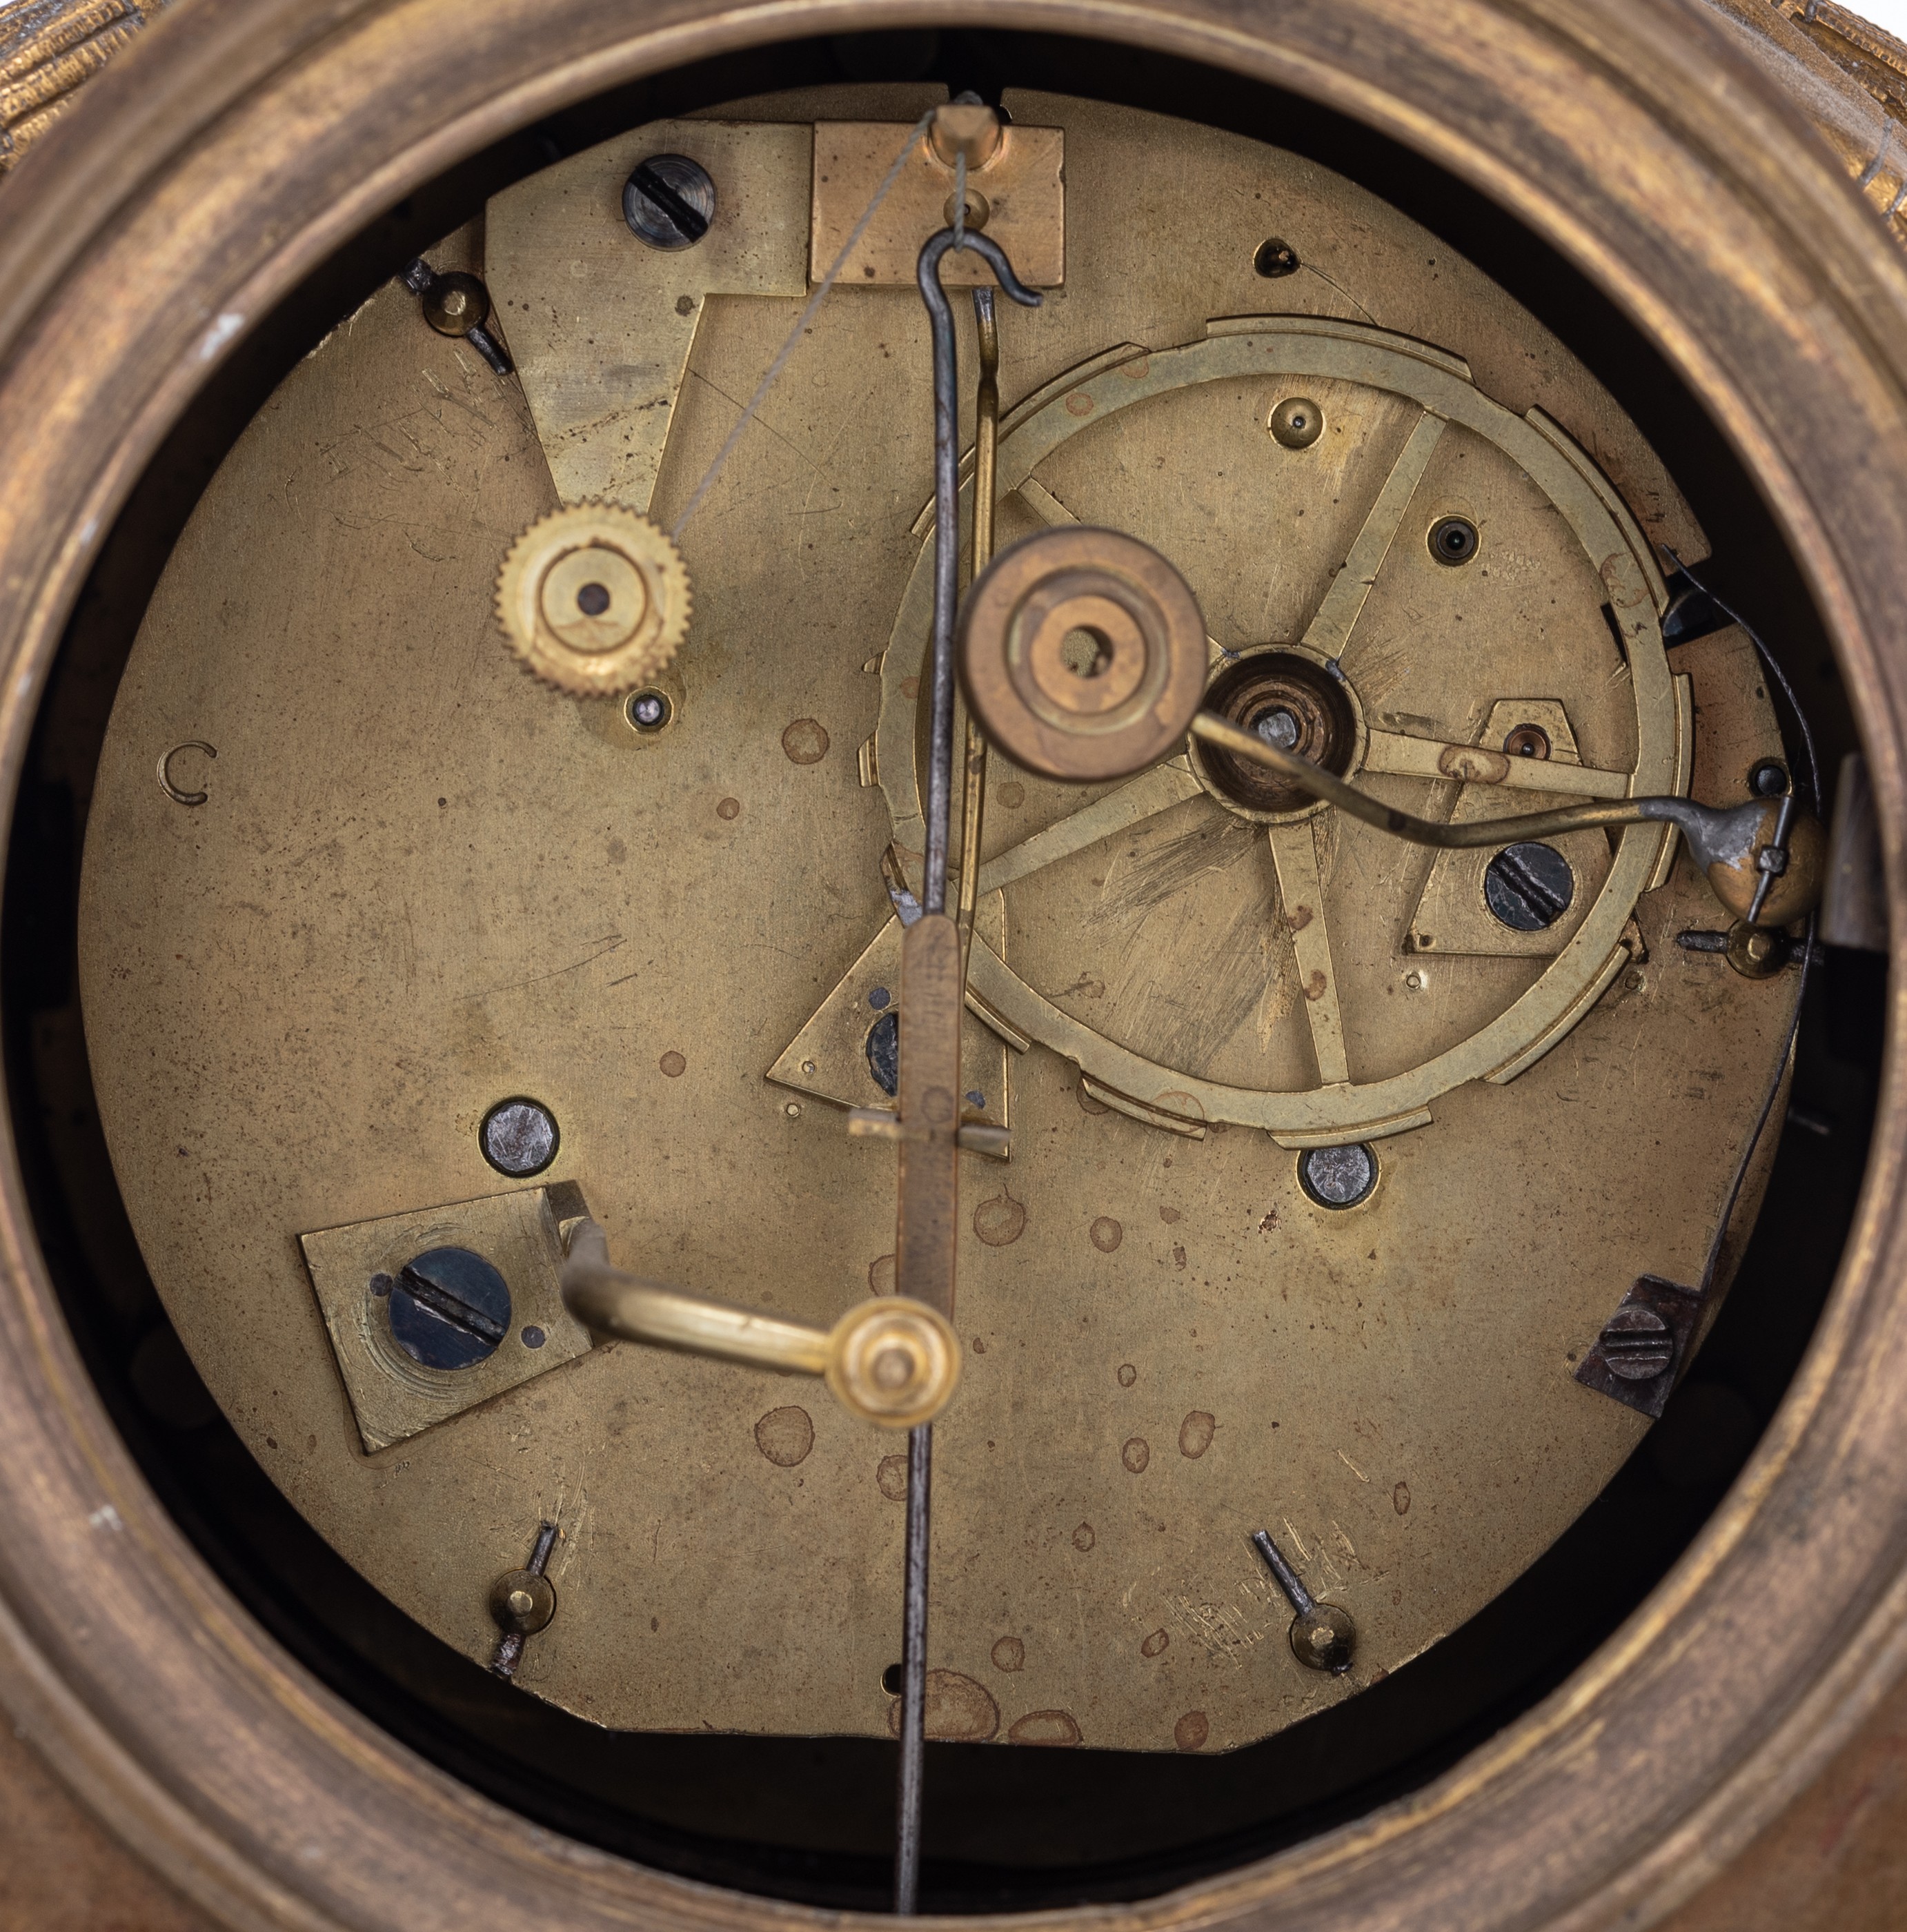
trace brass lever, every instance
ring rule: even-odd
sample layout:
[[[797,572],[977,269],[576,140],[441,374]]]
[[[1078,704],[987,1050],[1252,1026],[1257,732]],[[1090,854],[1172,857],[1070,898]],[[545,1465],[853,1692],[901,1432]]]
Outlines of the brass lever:
[[[560,1276],[562,1299],[571,1314],[596,1336],[659,1346],[784,1372],[820,1376],[849,1413],[886,1427],[907,1428],[931,1420],[946,1407],[958,1382],[961,1358],[957,1340],[945,1318],[921,1303],[895,1296],[858,1303],[829,1329],[692,1293],[631,1274],[610,1264],[604,1229],[592,1220],[565,1224],[567,1256]]]

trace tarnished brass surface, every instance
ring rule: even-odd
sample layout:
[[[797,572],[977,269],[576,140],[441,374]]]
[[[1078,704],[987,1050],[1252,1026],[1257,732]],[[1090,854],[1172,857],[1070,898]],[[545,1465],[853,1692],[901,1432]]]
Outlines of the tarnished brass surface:
[[[505,1094],[534,1096],[561,1125],[555,1174],[581,1184],[631,1270],[820,1327],[889,1290],[892,1171],[835,1108],[873,988],[832,1007],[840,1072],[764,1081],[888,915],[880,860],[908,822],[916,708],[906,660],[927,471],[926,340],[912,290],[844,287],[819,316],[682,547],[697,582],[669,728],[643,738],[615,706],[576,705],[522,678],[487,611],[496,559],[550,506],[548,422],[387,290],[298,368],[240,443],[199,508],[154,602],[121,694],[94,802],[82,934],[89,1038],[115,1161],[142,1244],[186,1342],[273,1478],[321,1530],[403,1606],[474,1657],[487,1658],[485,1600],[540,1520],[557,1520],[560,1615],[526,1652],[517,1682],[601,1722],[798,1732],[886,1730],[897,1612],[900,1510],[880,1477],[892,1439],[826,1404],[769,1427],[786,1384],[742,1368],[623,1346],[595,1351],[411,1439],[366,1456],[350,1420],[291,1237],[458,1198],[479,1173],[484,1112]],[[1641,1424],[1570,1378],[1613,1289],[1699,1271],[1743,1140],[1774,1074],[1792,978],[1754,986],[1672,934],[1711,916],[1708,887],[1681,866],[1639,898],[1660,832],[1625,835],[1596,907],[1555,961],[1474,958],[1428,963],[1400,950],[1421,874],[1359,848],[1327,814],[1263,827],[1208,797],[1182,763],[1132,782],[1141,797],[1078,794],[991,760],[973,991],[1011,1054],[1014,1139],[1005,1167],[968,1156],[959,1224],[961,1398],[937,1426],[934,1666],[992,1687],[1000,1735],[1026,1712],[1063,1711],[1087,1744],[1171,1750],[1189,1711],[1223,1749],[1354,1693],[1486,1601],[1555,1536],[1629,1453]],[[1130,531],[1171,557],[1198,591],[1220,646],[1329,635],[1373,728],[1464,747],[1504,698],[1534,689],[1567,712],[1586,768],[1657,788],[1682,770],[1658,582],[1613,489],[1546,421],[1593,432],[1657,528],[1699,548],[1633,428],[1528,319],[1395,215],[1314,168],[1236,136],[1057,98],[1015,100],[1015,120],[1064,129],[1074,251],[1066,302],[1001,320],[1003,535],[1065,512]],[[757,295],[718,306],[669,422],[655,511],[666,522],[727,434],[799,299]],[[1417,1127],[1365,1206],[1343,1214],[1213,1093],[1305,1104],[1279,1130]],[[1378,1091],[1561,972],[1561,993],[1456,1081],[1404,1087],[1389,1117],[1312,1102],[1330,1018],[1351,1072]],[[1363,252],[1278,286],[1297,314],[1205,326],[1263,302],[1236,244],[1268,181],[1318,232],[1358,232]],[[1265,1520],[1360,1631],[1357,1663],[1342,1678],[1301,1670],[1282,1640],[1287,1609],[1245,1540]],[[1709,726],[1693,773],[1717,792],[1704,745],[1777,748],[1738,639],[1678,654]],[[182,808],[151,780],[165,747],[201,737],[219,749],[204,806]],[[1183,223],[1132,236],[1129,176],[1204,182]],[[595,393],[622,346],[553,334],[548,383]],[[1087,1084],[1089,1013],[1168,1071]],[[1423,533],[1454,505],[1484,533],[1463,598]],[[1265,425],[1286,384],[1300,380],[1328,428],[1292,451]],[[1378,775],[1420,804],[1488,781]],[[562,166],[607,183],[649,137]],[[877,730],[880,788],[866,788],[849,748]],[[1438,346],[1336,313],[1351,304],[1435,334]],[[641,260],[612,202],[598,242]],[[1304,974],[1345,982],[1339,1007],[1306,998]],[[788,152],[787,109],[769,101],[769,147]],[[1012,1634],[1024,1667],[1003,1677],[988,1660]],[[743,110],[725,110],[730,153],[743,155]]]
[[[1686,716],[1660,640],[1663,584],[1641,530],[1602,476],[1543,410],[1519,417],[1478,390],[1462,357],[1357,321],[1275,316],[1216,321],[1184,347],[1102,356],[1041,387],[1009,413],[999,453],[1003,508],[1027,523],[1110,522],[1146,538],[1186,571],[1217,635],[1216,663],[1283,639],[1338,675],[1354,701],[1352,777],[1375,746],[1373,776],[1496,778],[1516,812],[1527,761],[1483,772],[1462,748],[1498,702],[1521,691],[1573,706],[1597,790],[1650,795],[1687,788]],[[1129,800],[1089,802],[1032,778],[1014,826],[1039,826],[1039,914],[1016,932],[1013,968],[976,949],[970,982],[1016,1033],[1060,1052],[1101,1086],[1167,1114],[1264,1128],[1287,1146],[1378,1137],[1422,1124],[1438,1097],[1468,1079],[1513,1077],[1559,1040],[1624,964],[1621,938],[1639,891],[1660,884],[1670,833],[1647,826],[1624,832],[1591,907],[1548,968],[1432,973],[1396,962],[1397,929],[1429,862],[1402,857],[1387,836],[1358,824],[1328,829],[1353,887],[1335,909],[1317,891],[1318,831],[1300,829],[1308,802],[1267,838],[1291,947],[1242,1004],[1231,956],[1261,890],[1214,826],[1183,814],[1169,771],[1126,782]],[[882,666],[884,704],[874,763],[903,853],[922,843],[911,696],[925,644],[931,545],[919,560]],[[1123,886],[1090,848],[1109,832],[1152,820],[1140,837],[1183,853],[1199,884],[1197,950],[1177,951],[1136,868]],[[1294,388],[1321,398],[1327,428],[1317,446],[1287,449],[1263,427]],[[1480,554],[1459,570],[1431,556],[1424,537],[1455,510],[1483,530]],[[1116,977],[1078,958],[1079,933],[1133,942],[1116,972],[1130,985],[1122,1014]],[[1194,443],[1225,474],[1223,491],[1188,493],[1180,464]],[[1297,514],[1328,484],[1339,524]],[[1370,789],[1399,805],[1422,793],[1380,782]],[[1446,652],[1422,648],[1427,621],[1451,640]],[[1623,634],[1618,649],[1601,616],[1606,602]]]
[[[493,198],[486,212],[484,271],[559,496],[565,504],[597,496],[646,513],[691,350],[712,298],[800,296],[806,292],[808,192],[813,135],[806,126],[734,128],[715,120],[660,122],[560,162]],[[646,246],[631,233],[621,212],[622,186],[637,162],[657,153],[679,154],[703,165],[721,184],[710,230],[691,250],[664,252]],[[613,390],[603,380],[610,365],[619,371]]]

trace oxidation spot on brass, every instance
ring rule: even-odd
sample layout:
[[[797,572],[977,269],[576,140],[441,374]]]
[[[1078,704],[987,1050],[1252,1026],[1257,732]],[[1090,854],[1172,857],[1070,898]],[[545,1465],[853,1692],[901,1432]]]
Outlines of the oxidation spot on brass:
[[[1150,1659],[1158,1657],[1165,1651],[1170,1642],[1169,1632],[1162,1628],[1150,1633],[1142,1640],[1140,1648],[1142,1657]]]
[[[1120,1365],[1117,1372],[1117,1379],[1122,1388],[1129,1388],[1135,1384],[1138,1373],[1135,1366],[1130,1364]]]
[[[1071,1747],[1080,1744],[1081,1735],[1078,1723],[1069,1713],[1060,1708],[1030,1712],[1015,1721],[1007,1732],[1009,1742],[1027,1745],[1054,1747]]]
[[[985,1244],[995,1248],[1009,1245],[1018,1239],[1027,1226],[1027,1211],[1024,1204],[1006,1192],[977,1204],[971,1220],[975,1235]]]
[[[1123,1227],[1121,1222],[1110,1216],[1102,1216],[1094,1219],[1087,1231],[1092,1245],[1102,1253],[1111,1253],[1119,1247],[1123,1240]]]
[[[726,821],[732,821],[739,817],[742,808],[740,801],[732,796],[721,799],[715,808],[718,817]]]
[[[811,718],[799,718],[791,722],[781,734],[781,746],[790,761],[800,766],[818,763],[827,753],[831,742],[829,733],[819,722]]]
[[[1135,1436],[1127,1440],[1122,1447],[1121,1458],[1123,1465],[1129,1473],[1136,1474],[1143,1472],[1149,1465],[1150,1454],[1149,1444],[1144,1438]]]
[[[895,1294],[896,1281],[896,1256],[890,1253],[877,1257],[868,1265],[867,1277],[870,1294],[876,1297],[887,1297]]]
[[[1090,1552],[1097,1541],[1095,1531],[1089,1522],[1081,1522],[1072,1532],[1071,1540],[1075,1549],[1081,1553]]]
[[[679,1078],[685,1072],[687,1064],[685,1056],[679,1052],[672,1050],[663,1054],[658,1063],[659,1069],[664,1076],[672,1078]]]
[[[1099,1100],[1090,1092],[1082,1080],[1072,1088],[1081,1111],[1089,1115],[1103,1115],[1113,1111],[1108,1104]]]
[[[931,1670],[927,1672],[924,1730],[928,1738],[945,1742],[976,1742],[990,1740],[998,1731],[1000,1716],[997,1704],[984,1685],[971,1678],[949,1670]],[[897,1702],[889,1712],[889,1734],[898,1736],[901,1708]]]
[[[1024,1668],[1026,1648],[1022,1640],[1016,1636],[1009,1636],[1000,1638],[992,1646],[991,1654],[994,1666],[1004,1672],[1018,1672]]]
[[[812,1450],[815,1436],[810,1414],[800,1406],[790,1406],[776,1408],[763,1415],[754,1425],[754,1436],[759,1450],[768,1461],[780,1468],[793,1468],[805,1460]]]
[[[1411,1493],[1408,1484],[1400,1480],[1393,1486],[1393,1508],[1399,1517],[1408,1514],[1411,1504]]]
[[[893,1454],[880,1459],[876,1470],[876,1484],[883,1497],[892,1502],[904,1502],[907,1493],[908,1483],[907,1456],[904,1454]]]
[[[890,1009],[880,1013],[868,1031],[865,1042],[865,1054],[871,1079],[881,1091],[892,1098],[898,1093],[899,1027],[898,1012]]]
[[[1009,780],[1000,784],[992,794],[994,802],[1008,809],[1018,809],[1025,802],[1025,788],[1018,781]]]
[[[1201,1749],[1207,1741],[1210,1729],[1206,1714],[1198,1710],[1184,1714],[1177,1720],[1174,1729],[1174,1739],[1176,1748],[1182,1752],[1193,1752]]]
[[[1206,1412],[1192,1412],[1184,1418],[1179,1431],[1178,1442],[1180,1454],[1189,1460],[1198,1460],[1209,1450],[1214,1437],[1216,1425],[1214,1416]]]

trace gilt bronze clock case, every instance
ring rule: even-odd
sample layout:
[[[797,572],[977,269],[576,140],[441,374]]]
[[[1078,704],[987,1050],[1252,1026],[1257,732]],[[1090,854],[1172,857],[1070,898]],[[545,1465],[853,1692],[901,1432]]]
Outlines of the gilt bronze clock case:
[[[1198,61],[1309,97],[1415,150],[1492,198],[1594,281],[1636,322],[1729,437],[1807,577],[1860,716],[1893,879],[1906,800],[1900,708],[1907,675],[1907,266],[1799,121],[1693,5],[1494,0],[1429,10],[1400,0],[1316,0],[1314,4],[1120,6],[1068,3],[959,9],[961,24],[1066,32]],[[197,1],[112,72],[10,189],[0,250],[0,584],[5,757],[12,782],[67,614],[106,530],[165,434],[258,318],[392,200],[537,116],[628,80],[796,35],[943,23],[929,5],[605,6]],[[1890,1063],[1866,1190],[1834,1298],[1776,1424],[1696,1545],[1633,1618],[1555,1694],[1428,1786],[1351,1826],[1120,1916],[1161,1924],[1233,1920],[1311,1927],[1585,1925],[1646,1921],[1688,1894],[1820,1766],[1907,1662],[1907,1320],[1898,1232],[1903,1113]],[[235,1603],[155,1498],[100,1406],[65,1328],[12,1160],[0,1177],[0,1689],[22,1728],[91,1804],[181,1889],[233,1925],[444,1928],[534,1915],[570,1926],[818,1921],[822,1915],[647,1871],[528,1823],[426,1764],[313,1681]]]

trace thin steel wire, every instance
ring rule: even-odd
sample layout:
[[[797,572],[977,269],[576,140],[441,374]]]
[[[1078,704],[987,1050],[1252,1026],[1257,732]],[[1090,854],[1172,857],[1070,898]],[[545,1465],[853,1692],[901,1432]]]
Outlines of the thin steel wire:
[[[894,1905],[895,1916],[913,1916],[917,1910],[924,1792],[925,1683],[932,1437],[931,1424],[917,1426],[909,1434],[903,1646],[903,1673]]]
[[[934,564],[932,642],[929,671],[928,758],[925,802],[926,820],[922,902],[929,914],[945,912],[950,830],[955,703],[954,628],[957,604],[959,554],[957,350],[952,309],[939,279],[941,263],[957,244],[955,230],[948,226],[930,238],[920,252],[917,280],[932,326],[935,424]],[[992,271],[1002,290],[1023,307],[1039,308],[1042,298],[1021,284],[1003,250],[982,233],[966,232],[957,244],[979,254]]]
[[[794,352],[913,152],[931,124],[936,110],[931,110],[917,122],[824,277],[804,308],[801,315],[671,529],[670,536],[679,542],[685,527],[703,503],[763,401]]]
[[[1282,750],[1213,712],[1200,712],[1193,719],[1190,730],[1201,740],[1258,764],[1358,819],[1411,842],[1437,849],[1467,849],[1561,836],[1577,830],[1655,822],[1673,824],[1695,844],[1704,844],[1734,820],[1751,825],[1765,812],[1768,800],[1755,800],[1735,808],[1708,808],[1672,795],[1592,802],[1507,818],[1454,823],[1423,820],[1364,793],[1298,754]]]

